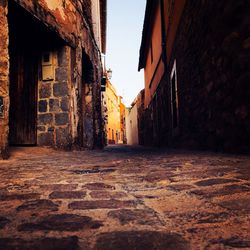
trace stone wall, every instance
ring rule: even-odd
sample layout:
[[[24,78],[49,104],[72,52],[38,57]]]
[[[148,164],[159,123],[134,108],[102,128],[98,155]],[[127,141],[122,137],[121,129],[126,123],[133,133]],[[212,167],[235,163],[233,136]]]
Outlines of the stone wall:
[[[178,30],[167,71],[156,92],[154,100],[145,113],[152,114],[147,116],[145,124],[150,124],[146,127],[153,127],[153,133],[158,135],[154,139],[154,135],[146,136],[146,140],[150,145],[154,144],[201,149],[223,150],[231,152],[250,152],[250,89],[249,84],[250,80],[249,57],[250,44],[249,29],[250,25],[249,10],[249,1],[245,0],[212,1],[208,0],[198,0],[196,1],[187,1]],[[176,59],[176,65],[179,108],[179,130],[173,131],[171,123],[171,100],[170,73]]]
[[[4,158],[8,158],[8,152],[7,148],[8,140],[8,122],[9,116],[8,112],[9,106],[9,82],[8,78],[9,70],[9,66],[8,43],[8,32],[7,9],[7,0],[0,0],[0,92],[1,104],[3,101],[3,106],[0,111],[0,157]]]
[[[197,146],[203,148],[208,148],[231,151],[246,151],[250,149],[250,88],[249,84],[250,80],[249,56],[250,42],[249,32],[250,22],[249,12],[250,10],[249,1],[245,0],[212,1],[208,0],[204,1],[188,1],[185,10],[179,29],[171,59],[171,66],[176,58],[180,111],[180,143],[189,146]]]
[[[38,145],[54,145],[60,148],[70,148],[72,144],[72,139],[70,121],[70,102],[71,90],[69,78],[70,74],[69,73],[70,51],[69,47],[66,46],[61,48],[57,52],[50,53],[52,57],[52,66],[55,70],[55,79],[48,81],[39,81],[38,94],[38,117],[37,121],[38,131]]]
[[[25,0],[21,1],[13,0],[11,3],[21,7],[26,10],[27,15],[31,15],[42,24],[44,30],[47,29],[46,37],[42,37],[48,47],[47,50],[52,56],[52,65],[54,76],[52,79],[43,79],[42,75],[43,71],[41,60],[39,58],[39,72],[37,100],[37,145],[53,146],[59,148],[70,149],[72,145],[91,148],[98,147],[103,147],[103,131],[101,109],[101,93],[100,88],[102,72],[101,57],[101,48],[97,45],[93,31],[91,15],[91,0],[85,0],[78,1],[68,0],[43,0],[35,1]],[[9,103],[9,87],[8,83],[9,71],[8,38],[7,1],[2,0],[0,2],[0,68],[0,96],[4,96],[4,106],[5,110],[4,117],[0,119],[0,140],[1,154],[6,154],[8,146],[8,125]],[[87,56],[93,68],[86,74],[91,74],[91,83],[84,82],[83,70],[86,63],[85,59],[83,55],[83,51]],[[41,55],[41,59],[45,51],[42,41],[36,44],[36,49]],[[57,37],[53,44],[47,44],[51,39],[52,34],[54,39]],[[91,89],[90,93],[86,94],[89,85]],[[85,124],[89,122],[89,127]]]

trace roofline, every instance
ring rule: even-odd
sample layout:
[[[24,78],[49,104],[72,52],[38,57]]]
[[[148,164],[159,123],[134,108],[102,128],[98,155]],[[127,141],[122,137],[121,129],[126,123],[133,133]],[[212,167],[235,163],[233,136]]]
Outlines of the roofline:
[[[145,67],[146,61],[147,52],[149,45],[150,40],[148,39],[147,39],[150,34],[152,26],[151,19],[152,21],[152,16],[154,15],[154,11],[158,1],[154,0],[147,0],[147,4],[146,5],[144,21],[142,35],[140,50],[139,54],[139,58],[138,71],[139,71]]]
[[[106,52],[106,41],[107,25],[107,0],[100,0],[101,14],[100,12],[101,18],[101,44],[102,42],[101,47],[101,51],[104,55]]]

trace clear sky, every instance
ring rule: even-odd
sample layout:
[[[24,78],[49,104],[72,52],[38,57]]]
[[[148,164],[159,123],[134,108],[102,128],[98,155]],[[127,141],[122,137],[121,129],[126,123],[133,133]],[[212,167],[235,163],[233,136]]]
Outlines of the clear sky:
[[[144,88],[144,74],[142,69],[139,73],[138,70],[139,52],[141,40],[146,1],[147,0],[108,0],[107,3],[108,7],[107,12],[107,42],[106,65],[107,69],[111,68],[113,72],[111,82],[115,87],[119,95],[123,96],[125,105],[129,106],[137,95],[140,90]]]

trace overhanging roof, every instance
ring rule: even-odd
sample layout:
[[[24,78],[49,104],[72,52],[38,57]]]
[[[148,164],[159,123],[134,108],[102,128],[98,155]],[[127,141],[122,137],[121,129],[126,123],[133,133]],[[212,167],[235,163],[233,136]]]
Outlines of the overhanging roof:
[[[149,40],[152,26],[152,19],[155,12],[155,10],[158,1],[154,0],[147,0],[146,8],[145,13],[143,29],[141,43],[139,56],[139,60],[138,71],[143,68],[145,67],[147,53],[151,39],[150,38]]]
[[[102,45],[101,52],[105,54],[106,52],[106,38],[107,22],[107,0],[101,0],[100,3],[101,11],[100,15],[101,13],[101,35]]]

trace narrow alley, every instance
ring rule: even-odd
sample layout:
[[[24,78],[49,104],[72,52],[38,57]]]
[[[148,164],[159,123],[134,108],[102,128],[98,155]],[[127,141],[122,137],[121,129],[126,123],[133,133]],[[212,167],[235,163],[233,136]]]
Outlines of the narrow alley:
[[[250,0],[244,0],[135,0],[0,0],[0,250],[215,250],[250,249],[250,35]]]
[[[196,151],[185,151],[113,145],[101,150],[64,152],[42,147],[11,148],[11,157],[8,161],[0,160],[0,248],[5,250],[14,249],[22,250],[93,249],[109,250],[136,249],[144,250],[149,249],[248,249],[250,245],[250,226],[249,222],[250,200],[250,177],[249,173],[250,157],[246,156],[221,154]]]

